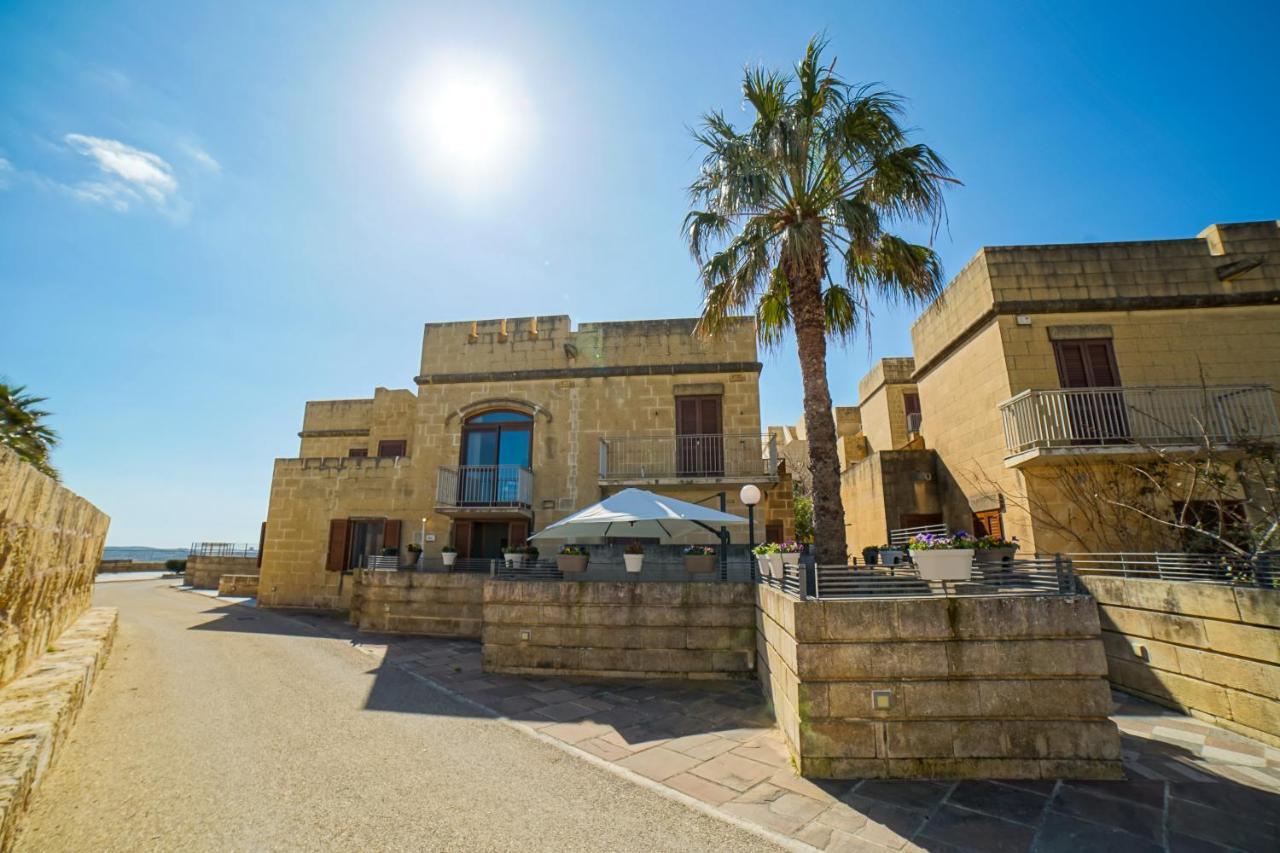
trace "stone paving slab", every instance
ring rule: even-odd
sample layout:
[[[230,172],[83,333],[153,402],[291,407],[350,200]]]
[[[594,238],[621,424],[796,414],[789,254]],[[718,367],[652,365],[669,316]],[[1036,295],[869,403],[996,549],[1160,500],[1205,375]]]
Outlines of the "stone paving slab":
[[[756,681],[597,681],[484,674],[481,669],[480,644],[474,641],[360,634],[333,618],[307,614],[296,617],[349,640],[357,647],[494,712],[512,724],[559,742],[565,749],[615,765],[701,803],[723,815],[761,828],[788,844],[832,851],[1078,851],[1098,849],[1149,850],[1280,851],[1280,751],[1137,699],[1116,694],[1113,718],[1121,729],[1126,782],[809,780],[798,777]]]

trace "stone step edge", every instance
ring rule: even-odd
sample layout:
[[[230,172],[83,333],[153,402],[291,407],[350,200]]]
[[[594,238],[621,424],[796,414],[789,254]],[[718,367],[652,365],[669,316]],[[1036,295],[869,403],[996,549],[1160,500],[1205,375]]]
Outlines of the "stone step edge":
[[[23,674],[0,689],[0,851],[12,850],[20,821],[41,781],[61,750],[112,647],[118,623],[117,608],[96,607],[89,609],[49,645],[52,650],[38,657]]]

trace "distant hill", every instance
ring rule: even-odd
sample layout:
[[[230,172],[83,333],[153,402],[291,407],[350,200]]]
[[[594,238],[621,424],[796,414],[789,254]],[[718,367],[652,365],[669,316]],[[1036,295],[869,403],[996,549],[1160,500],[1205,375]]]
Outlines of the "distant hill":
[[[145,546],[105,546],[102,560],[132,560],[138,562],[160,562],[171,559],[185,559],[188,555],[188,549],[157,548]]]

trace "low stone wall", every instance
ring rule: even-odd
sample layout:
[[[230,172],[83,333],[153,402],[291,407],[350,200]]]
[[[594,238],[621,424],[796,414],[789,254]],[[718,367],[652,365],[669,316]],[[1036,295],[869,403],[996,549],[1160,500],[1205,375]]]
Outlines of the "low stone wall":
[[[749,583],[584,582],[572,581],[554,582],[486,580],[484,587],[483,668],[490,672],[632,677],[690,678],[746,678],[752,676],[755,664],[754,596]]]
[[[359,630],[392,633],[405,633],[452,637],[479,638],[481,634],[484,575],[465,573],[363,570],[355,573],[350,618]]]
[[[1280,747],[1280,590],[1195,583],[1082,575],[1080,580],[1098,602],[1110,680],[1116,687]]]
[[[259,575],[245,575],[225,574],[218,580],[218,595],[232,597],[256,597],[258,593]]]
[[[1121,778],[1119,732],[1108,718],[1110,699],[1096,607],[1088,596],[1042,596],[800,601],[769,587],[757,586],[759,673],[800,774],[816,778]],[[873,704],[877,692],[887,691],[887,707]]]
[[[259,574],[256,557],[213,557],[192,555],[187,559],[184,577],[184,583],[189,586],[201,589],[218,589],[220,577],[226,574],[246,575],[250,574],[255,575]]]
[[[22,461],[8,448],[0,445],[0,616],[0,686],[14,679],[90,606],[96,568],[101,558],[110,519],[95,506]]]
[[[0,776],[0,850],[11,850],[16,825],[44,774],[57,758],[77,716],[112,646],[117,624],[117,614],[115,608],[93,608],[85,612],[50,645],[25,674],[0,689]]]
[[[149,572],[166,571],[166,564],[162,562],[140,562],[127,559],[123,560],[103,560],[98,563],[97,573]]]

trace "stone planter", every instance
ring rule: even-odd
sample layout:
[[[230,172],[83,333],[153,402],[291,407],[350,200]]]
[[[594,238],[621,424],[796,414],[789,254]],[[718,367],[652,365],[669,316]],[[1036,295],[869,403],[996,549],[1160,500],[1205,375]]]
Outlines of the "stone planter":
[[[975,549],[975,559],[978,564],[999,564],[1013,559],[1017,549],[1011,547],[1001,548]]]
[[[715,571],[717,567],[717,557],[714,553],[704,555],[684,555],[684,566],[687,572],[691,574],[702,574],[711,573]]]
[[[587,555],[557,555],[557,566],[560,572],[565,574],[574,573],[581,573],[586,571],[589,559]]]
[[[457,558],[457,552],[444,552],[442,555],[442,560],[444,567],[449,568],[453,567]]]
[[[517,568],[523,566],[524,554],[517,552],[503,552],[504,561],[507,567]]]
[[[907,556],[905,551],[897,549],[880,549],[878,553],[880,565],[890,567],[898,565],[906,560]]]
[[[626,571],[629,573],[637,573],[641,572],[644,554],[623,554]]]
[[[971,572],[974,555],[974,549],[938,549],[936,550],[918,550],[913,552],[913,559],[921,579],[932,581],[956,581],[969,579]]]

